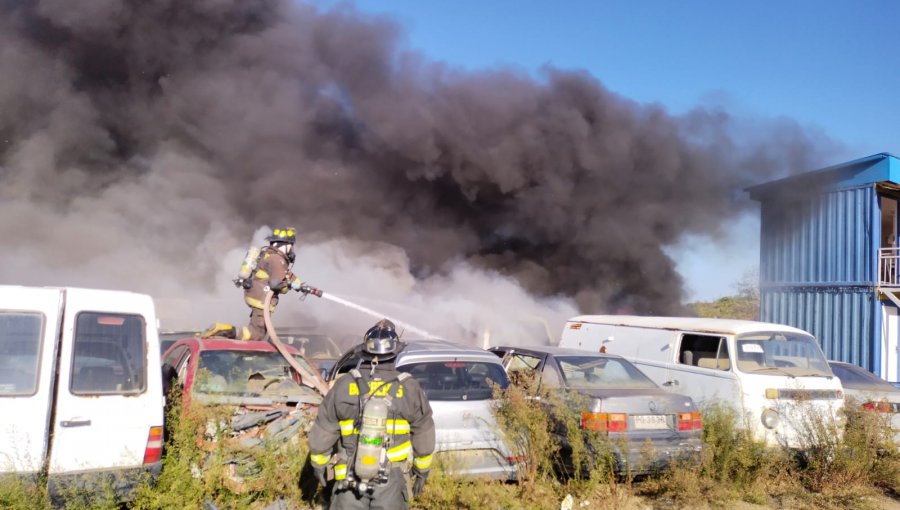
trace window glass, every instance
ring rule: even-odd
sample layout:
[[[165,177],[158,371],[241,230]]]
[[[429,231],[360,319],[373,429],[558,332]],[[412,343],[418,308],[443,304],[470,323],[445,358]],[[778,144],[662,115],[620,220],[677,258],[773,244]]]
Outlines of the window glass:
[[[757,333],[742,335],[737,338],[737,365],[739,370],[749,373],[797,376],[828,376],[832,373],[815,339],[811,336],[787,332],[774,332],[772,333]]]
[[[178,382],[183,384],[186,378],[186,374],[190,364],[191,354],[189,351],[186,357],[181,361],[178,367],[176,367],[178,375]]]
[[[12,312],[0,312],[0,396],[14,396],[33,395],[37,390],[38,369],[44,319],[43,315],[38,313]]]
[[[279,333],[279,337],[283,343],[287,344],[296,349],[302,354],[314,360],[323,359],[335,359],[341,357],[341,351],[330,336],[325,335],[309,334],[285,334]]]
[[[430,400],[438,401],[475,400],[486,400],[492,398],[492,385],[498,385],[502,388],[507,388],[509,381],[501,365],[497,363],[461,361],[451,362],[430,362],[414,363],[397,367],[398,370],[408,373],[417,380]]]
[[[168,365],[174,368],[178,366],[178,362],[188,349],[189,348],[185,346],[181,346],[176,349],[172,351],[169,355],[164,358],[163,363]]]
[[[300,367],[310,373],[314,374],[319,372],[317,368],[313,366],[307,358],[300,354],[298,354],[293,356],[294,359]]]
[[[146,376],[146,358],[145,325],[144,318],[138,315],[83,312],[77,315],[73,347],[74,351],[70,388],[73,394],[131,394],[140,393],[145,390]]]
[[[842,385],[846,388],[865,390],[872,391],[878,390],[883,391],[892,391],[895,389],[893,385],[879,378],[875,375],[861,368],[835,364],[830,364],[832,371],[841,381]]]
[[[537,357],[520,353],[513,353],[510,357],[506,368],[512,382],[517,385],[524,385],[529,386],[535,384],[538,373],[537,371],[541,363],[541,359]]]
[[[678,363],[697,367],[723,370],[731,370],[726,338],[721,336],[690,334],[683,334],[681,340],[679,351]]]
[[[290,400],[306,395],[312,390],[299,385],[299,377],[280,353],[271,351],[245,350],[204,350],[199,353],[197,370],[191,391],[198,393],[233,396],[262,396],[270,398]]]
[[[542,385],[547,388],[557,388],[561,386],[561,380],[558,372],[551,358],[545,363],[542,371],[541,380]]]
[[[656,384],[625,359],[593,356],[557,356],[556,359],[560,366],[567,387],[573,389],[603,389],[626,388],[657,388]]]

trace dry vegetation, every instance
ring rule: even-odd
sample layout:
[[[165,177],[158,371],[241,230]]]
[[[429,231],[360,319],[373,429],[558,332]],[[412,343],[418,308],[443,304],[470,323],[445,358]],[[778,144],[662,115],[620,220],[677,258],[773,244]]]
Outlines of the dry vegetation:
[[[499,422],[511,444],[525,455],[521,465],[522,480],[516,484],[466,480],[444,473],[438,465],[422,495],[414,503],[414,509],[555,509],[569,497],[574,508],[733,508],[737,506],[808,509],[879,508],[870,498],[881,495],[881,502],[897,501],[900,496],[900,454],[891,442],[884,415],[863,411],[857,406],[848,406],[844,434],[811,426],[808,439],[811,454],[801,458],[782,451],[765,448],[736,426],[739,418],[726,408],[712,407],[704,411],[705,450],[699,458],[648,477],[612,476],[611,446],[600,434],[584,432],[578,428],[577,404],[544,394],[541,399],[528,398],[523,390],[513,387],[502,394],[497,412]],[[231,447],[225,439],[228,427],[213,424],[227,423],[228,410],[200,407],[170,410],[166,457],[163,472],[156,484],[140,486],[129,509],[262,509],[279,500],[285,509],[321,508],[325,499],[309,473],[304,439],[254,452]],[[0,481],[0,508],[31,510],[51,507],[39,484],[8,479]],[[67,495],[67,508],[118,508],[109,493]],[[234,484],[233,459],[253,457],[240,470],[244,483]],[[550,420],[550,413],[561,419]]]

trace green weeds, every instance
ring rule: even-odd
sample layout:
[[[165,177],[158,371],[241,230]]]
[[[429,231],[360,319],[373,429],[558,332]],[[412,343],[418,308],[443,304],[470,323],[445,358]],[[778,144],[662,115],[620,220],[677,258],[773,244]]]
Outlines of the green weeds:
[[[587,403],[578,396],[542,393],[515,386],[497,393],[496,419],[514,455],[521,455],[518,484],[461,478],[438,457],[425,491],[411,503],[414,509],[534,509],[559,508],[562,501],[570,500],[574,508],[732,508],[740,501],[769,508],[874,508],[873,496],[886,495],[897,500],[900,493],[900,452],[893,442],[887,414],[865,411],[857,403],[847,402],[841,430],[811,411],[800,420],[805,454],[765,446],[739,426],[741,417],[725,405],[704,408],[703,450],[698,458],[677,462],[659,473],[637,476],[633,471],[615,476],[616,452],[623,453],[626,445],[609,440],[604,433],[581,429],[581,411]],[[308,454],[303,431],[257,445],[240,444],[229,430],[233,409],[225,406],[176,405],[167,411],[166,452],[162,473],[156,483],[139,486],[128,508],[144,510],[169,509],[261,509],[280,499],[291,509],[324,508],[324,497],[308,470]],[[0,508],[16,510],[51,509],[44,481],[0,476]],[[121,507],[109,490],[85,492],[74,488],[64,495],[66,509],[111,509]],[[655,454],[650,446],[641,456],[649,460]]]
[[[230,422],[234,409],[227,406],[180,405],[180,399],[172,399],[178,403],[167,412],[167,432],[166,455],[161,476],[154,485],[147,484],[140,489],[131,507],[142,510],[177,508],[207,508],[210,503],[221,509],[247,509],[262,508],[278,500],[290,501],[295,509],[310,507],[315,489],[301,483],[301,473],[308,462],[308,452],[304,435],[299,433],[284,441],[266,440],[252,436],[242,441],[231,437]]]

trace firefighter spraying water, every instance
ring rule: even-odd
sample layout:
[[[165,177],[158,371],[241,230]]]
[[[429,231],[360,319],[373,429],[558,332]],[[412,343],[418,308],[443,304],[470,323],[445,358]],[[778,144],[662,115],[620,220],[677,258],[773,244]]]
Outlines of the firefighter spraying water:
[[[273,313],[278,303],[278,295],[286,293],[290,290],[321,296],[321,291],[306,284],[291,271],[295,256],[294,247],[296,237],[294,228],[275,229],[266,239],[270,245],[260,248],[251,247],[243,261],[237,278],[234,282],[236,286],[243,289],[245,302],[251,309],[249,324],[241,329],[240,338],[244,340],[263,340],[268,332],[263,312],[264,308],[269,313]],[[264,305],[263,301],[270,290],[275,293],[268,305]]]

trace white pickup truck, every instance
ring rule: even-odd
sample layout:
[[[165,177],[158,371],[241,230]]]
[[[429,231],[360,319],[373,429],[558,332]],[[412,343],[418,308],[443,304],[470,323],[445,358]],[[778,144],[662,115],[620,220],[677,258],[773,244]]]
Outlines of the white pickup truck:
[[[38,478],[45,474],[51,497],[56,499],[72,486],[113,490],[125,498],[138,481],[157,476],[161,468],[164,410],[157,325],[153,302],[149,296],[130,292],[71,288],[0,286],[0,458],[0,475],[14,474]]]

